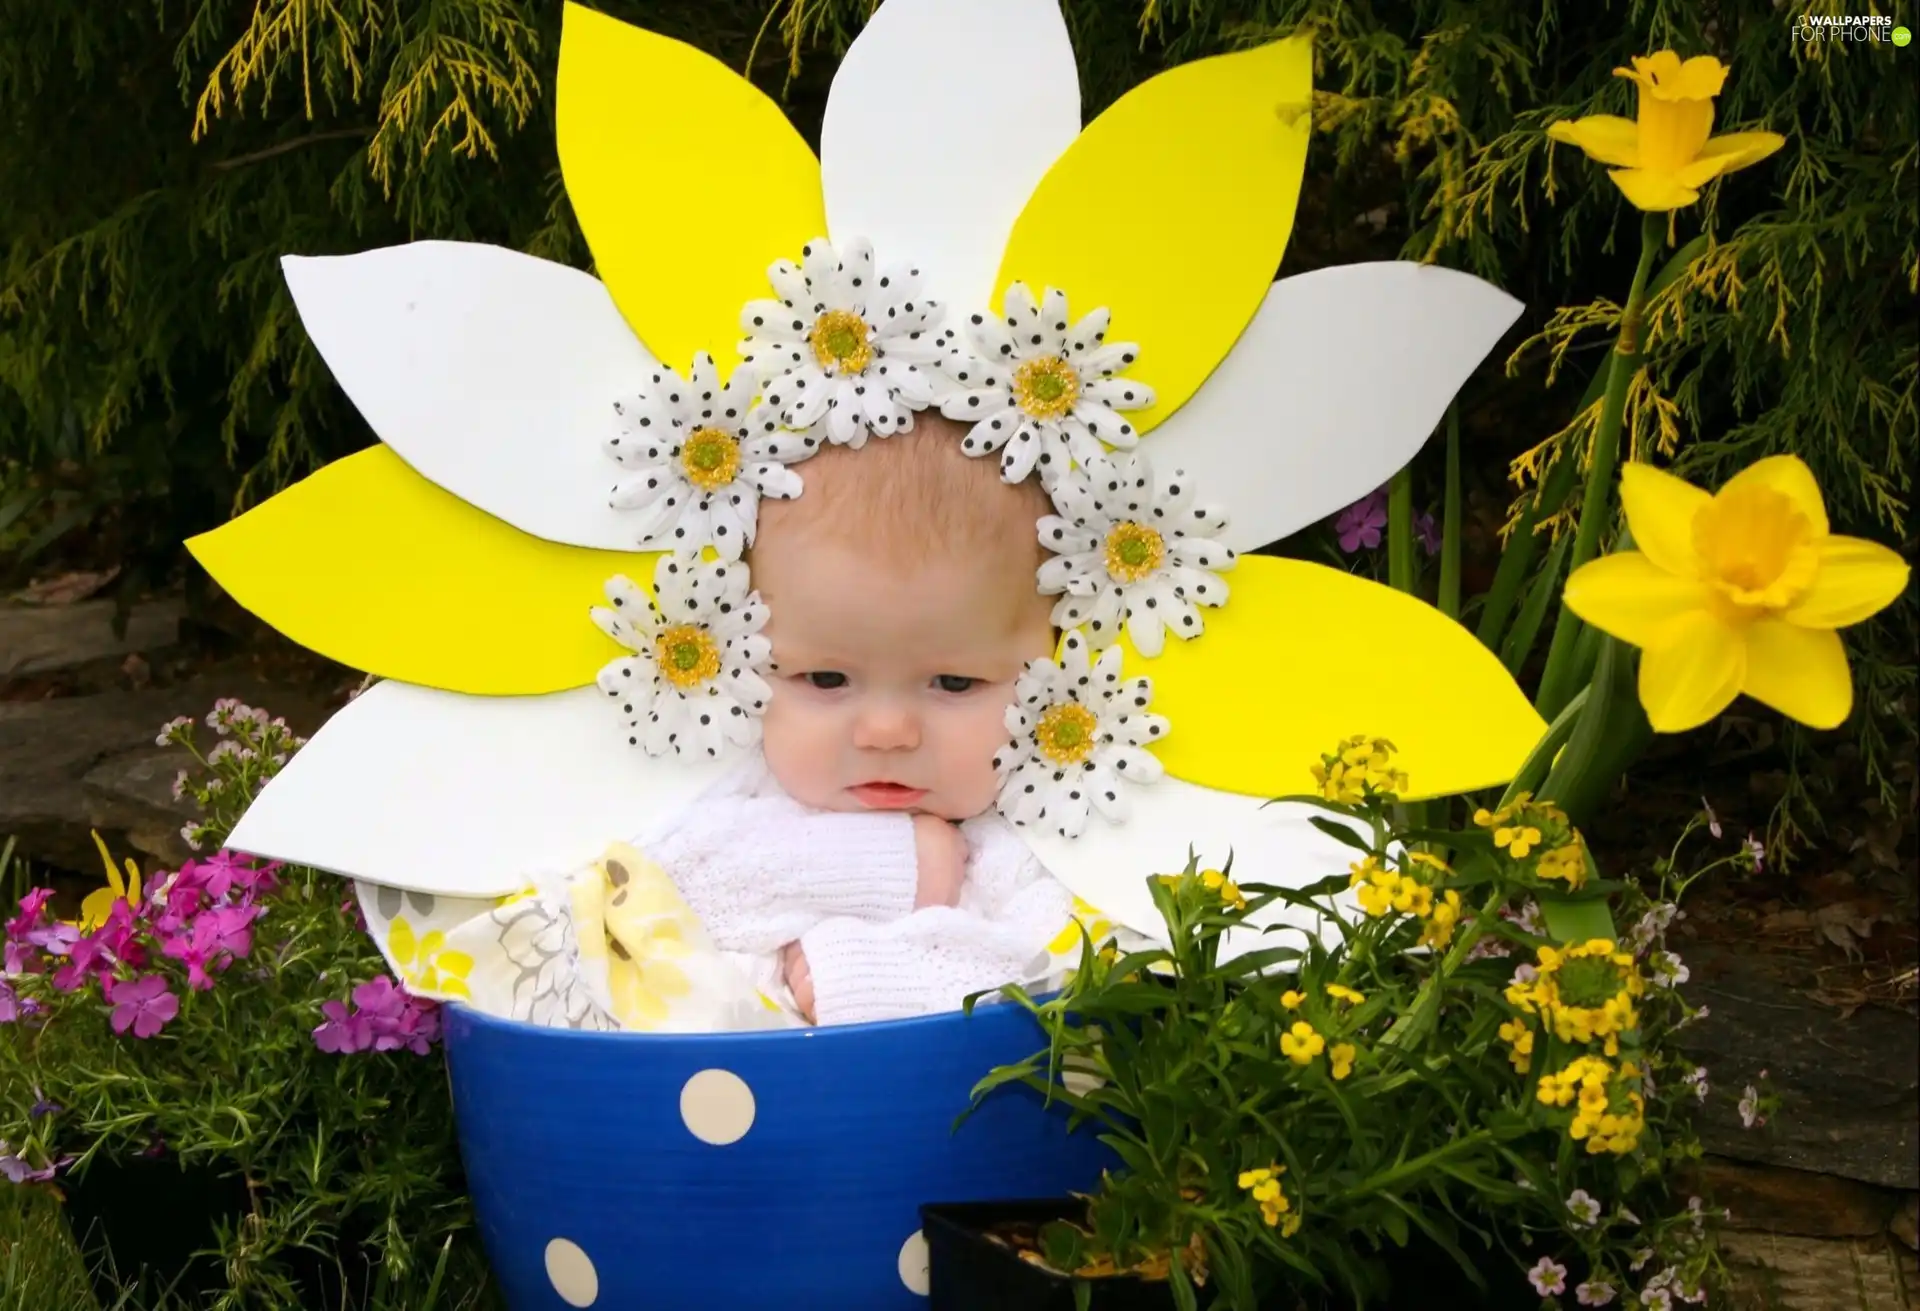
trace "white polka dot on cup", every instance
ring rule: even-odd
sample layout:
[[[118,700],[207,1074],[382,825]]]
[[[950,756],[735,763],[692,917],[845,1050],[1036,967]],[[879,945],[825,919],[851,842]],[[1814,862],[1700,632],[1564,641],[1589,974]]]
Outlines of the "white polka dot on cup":
[[[725,1146],[739,1141],[750,1131],[756,1116],[755,1097],[745,1081],[730,1071],[715,1068],[701,1071],[692,1076],[683,1087],[680,1098],[680,1112],[684,1125],[694,1137],[710,1145]]]
[[[599,1277],[593,1262],[578,1244],[565,1238],[555,1238],[547,1244],[544,1256],[546,1272],[555,1291],[570,1307],[585,1308],[595,1305],[599,1291]]]
[[[917,1230],[905,1240],[898,1253],[897,1268],[902,1283],[910,1292],[923,1297],[928,1296],[930,1289],[930,1261],[928,1245],[923,1232]]]

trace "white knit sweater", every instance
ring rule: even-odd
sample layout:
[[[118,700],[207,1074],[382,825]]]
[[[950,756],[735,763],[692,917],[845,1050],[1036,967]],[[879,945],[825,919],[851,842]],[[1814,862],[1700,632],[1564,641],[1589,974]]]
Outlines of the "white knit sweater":
[[[736,955],[764,991],[781,989],[780,951],[797,940],[811,969],[817,1024],[828,1025],[902,1018],[959,1009],[965,996],[1013,982],[1039,982],[1051,971],[1047,947],[1071,917],[1072,895],[1043,869],[1005,820],[991,814],[961,824],[970,855],[957,906],[914,909],[918,875],[912,821],[906,814],[818,812],[787,798],[761,765],[714,789],[666,832],[647,841],[646,849],[666,870],[719,949]]]

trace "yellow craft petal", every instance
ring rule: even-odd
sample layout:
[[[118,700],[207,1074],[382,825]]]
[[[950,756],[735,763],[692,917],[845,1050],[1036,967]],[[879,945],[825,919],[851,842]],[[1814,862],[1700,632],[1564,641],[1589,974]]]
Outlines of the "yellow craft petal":
[[[1623,551],[1589,562],[1570,575],[1562,598],[1569,609],[1586,622],[1620,640],[1639,647],[1664,646],[1669,626],[1683,617],[1708,608],[1712,590],[1698,579],[1665,570],[1639,551]]]
[[[1268,798],[1302,791],[1306,766],[1341,739],[1362,732],[1394,741],[1414,795],[1435,797],[1493,785],[1509,780],[1546,727],[1501,663],[1465,630],[1433,607],[1396,590],[1326,567],[1301,561],[1243,556],[1232,573],[1230,601],[1208,616],[1202,637],[1168,644],[1162,656],[1147,661],[1125,644],[1126,673],[1153,678],[1153,711],[1168,716],[1172,731],[1154,749],[1170,774],[1195,785]]]
[[[186,543],[197,560],[238,602],[293,641],[356,669],[448,691],[526,696],[591,684],[599,668],[622,652],[588,618],[607,578],[622,573],[646,587],[658,554],[605,551],[556,544],[523,533],[446,492],[406,466],[391,449],[381,444],[333,463],[240,517]]]
[[[1129,373],[1157,391],[1156,405],[1128,414],[1134,426],[1145,432],[1183,404],[1219,364],[1254,314],[1274,279],[1294,220],[1310,132],[1311,46],[1303,36],[1184,65],[1151,79],[1124,96],[1087,127],[1042,179],[1013,228],[995,285],[996,294],[1022,280],[1038,295],[1049,285],[1065,291],[1076,316],[1105,305],[1113,312],[1108,339],[1140,343],[1139,361]]]
[[[596,271],[631,327],[659,360],[684,372],[698,351],[712,352],[724,375],[736,363],[740,306],[769,294],[765,269],[827,231],[818,162],[777,106],[753,85],[703,52],[569,2],[564,12],[557,82],[556,131],[565,186],[594,258]]]
[[[1755,485],[1766,487],[1787,497],[1811,522],[1816,536],[1824,536],[1831,530],[1821,491],[1811,470],[1798,456],[1778,455],[1762,459],[1748,466],[1722,486],[1718,495],[1724,496],[1737,489]]]
[[[1621,470],[1621,499],[1634,545],[1655,564],[1668,572],[1690,577],[1697,573],[1697,555],[1693,543],[1693,517],[1713,499],[1710,494],[1675,475],[1635,461]]]
[[[1547,129],[1547,134],[1552,140],[1577,147],[1594,160],[1606,164],[1632,168],[1639,165],[1638,128],[1633,120],[1611,115],[1594,115],[1574,120],[1555,121]]]
[[[1668,627],[1665,645],[1642,651],[1638,685],[1640,698],[1652,727],[1658,732],[1678,733],[1701,725],[1725,709],[1739,693],[1748,667],[1741,634],[1705,611],[1684,616]]]
[[[1676,173],[1641,169],[1616,169],[1608,171],[1610,178],[1634,207],[1646,212],[1664,212],[1690,205],[1699,198],[1699,191],[1684,185]]]
[[[1746,635],[1747,666],[1741,690],[1793,719],[1817,729],[1831,729],[1845,722],[1853,705],[1853,687],[1840,635],[1829,629],[1800,628],[1776,619],[1763,619],[1750,626]]]
[[[1785,137],[1777,133],[1766,131],[1750,131],[1724,134],[1710,139],[1699,151],[1701,161],[1712,159],[1722,161],[1717,173],[1728,173],[1747,167],[1773,154],[1785,145]]]
[[[1896,552],[1876,542],[1845,536],[1828,536],[1818,543],[1819,569],[1808,592],[1781,616],[1789,623],[1803,627],[1835,629],[1863,621],[1893,602],[1906,588],[1910,574],[1909,566]]]

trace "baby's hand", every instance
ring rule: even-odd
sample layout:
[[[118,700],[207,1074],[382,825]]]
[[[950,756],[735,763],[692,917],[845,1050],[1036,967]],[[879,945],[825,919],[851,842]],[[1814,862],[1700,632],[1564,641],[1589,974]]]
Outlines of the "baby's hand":
[[[913,819],[918,875],[915,908],[956,905],[965,875],[968,852],[966,840],[956,825],[934,815],[914,814]]]
[[[785,983],[797,1007],[809,1024],[815,1023],[815,998],[809,965],[799,942],[795,941],[787,944],[782,950],[782,963]]]

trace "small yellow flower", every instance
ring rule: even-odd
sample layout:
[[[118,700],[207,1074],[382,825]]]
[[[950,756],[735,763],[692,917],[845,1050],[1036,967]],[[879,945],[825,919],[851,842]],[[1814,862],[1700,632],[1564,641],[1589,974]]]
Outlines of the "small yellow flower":
[[[1712,136],[1715,97],[1722,91],[1728,69],[1712,56],[1697,56],[1684,61],[1672,50],[1663,50],[1648,56],[1634,56],[1632,69],[1614,69],[1614,75],[1632,80],[1638,88],[1637,121],[1605,114],[1553,122],[1546,131],[1552,140],[1576,146],[1597,162],[1615,166],[1608,174],[1632,205],[1644,211],[1669,211],[1697,201],[1700,188],[1715,177],[1755,164],[1781,148],[1785,138],[1773,132],[1757,131]]]
[[[1246,899],[1235,883],[1230,880],[1220,870],[1206,870],[1200,875],[1203,886],[1217,894],[1223,903],[1244,911],[1247,905]]]
[[[1281,1051],[1295,1064],[1305,1066],[1324,1051],[1326,1046],[1325,1040],[1307,1021],[1295,1021],[1289,1031],[1280,1037]]]
[[[1302,1217],[1297,1211],[1284,1216],[1279,1226],[1279,1232],[1284,1237],[1291,1237],[1298,1232],[1302,1224]]]
[[[1332,1046],[1329,1051],[1330,1071],[1332,1078],[1336,1081],[1343,1080],[1351,1073],[1357,1052],[1355,1045],[1348,1043],[1340,1043]]]
[[[1433,904],[1430,915],[1420,937],[1420,944],[1441,950],[1450,943],[1462,911],[1462,904],[1457,892],[1448,889],[1442,898]]]
[[[1511,826],[1497,828],[1493,834],[1496,847],[1507,849],[1510,856],[1517,860],[1525,859],[1534,847],[1541,842],[1542,835],[1539,829],[1531,826]]]
[[[1305,993],[1295,990],[1288,990],[1282,994],[1281,1003],[1285,1009],[1292,1010],[1298,1009],[1306,999]]]
[[[1429,868],[1440,874],[1451,874],[1451,867],[1444,860],[1430,853],[1422,851],[1411,852],[1409,858],[1411,863]]]
[[[1836,728],[1851,712],[1854,690],[1838,629],[1859,623],[1892,603],[1906,588],[1910,569],[1897,553],[1875,542],[1831,534],[1822,494],[1810,469],[1795,456],[1775,456],[1754,463],[1712,494],[1648,465],[1630,462],[1622,472],[1621,499],[1635,547],[1585,564],[1568,579],[1563,597],[1569,609],[1599,629],[1640,649],[1639,696],[1656,731],[1676,733],[1706,723],[1744,693],[1813,728]]]
[[[1536,871],[1542,879],[1563,881],[1576,890],[1585,883],[1588,873],[1587,856],[1583,838],[1574,831],[1566,843],[1543,854],[1536,865]]]
[[[1286,1174],[1286,1166],[1276,1165],[1243,1171],[1238,1175],[1238,1186],[1249,1194],[1260,1206],[1263,1220],[1269,1227],[1278,1226],[1292,1209],[1292,1203],[1281,1187],[1280,1176]],[[1290,1234],[1299,1228],[1296,1215],[1291,1228],[1283,1228],[1283,1233]]]
[[[1530,1068],[1535,1039],[1532,1029],[1523,1021],[1516,1018],[1506,1022],[1499,1029],[1499,1037],[1510,1045],[1510,1061],[1517,1072],[1525,1074]]]
[[[1354,1005],[1359,1005],[1365,1001],[1364,995],[1358,991],[1337,983],[1327,985],[1326,991],[1330,997]]]

